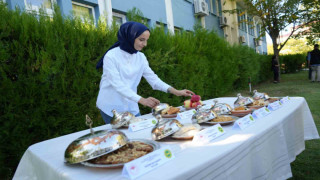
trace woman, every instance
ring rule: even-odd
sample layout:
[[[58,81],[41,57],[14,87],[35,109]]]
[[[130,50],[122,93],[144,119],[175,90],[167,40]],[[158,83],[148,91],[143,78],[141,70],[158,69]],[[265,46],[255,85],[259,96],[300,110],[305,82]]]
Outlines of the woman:
[[[154,90],[159,90],[165,92],[171,93],[177,96],[190,96],[195,93],[189,90],[177,90],[165,83],[152,71],[144,54],[139,52],[145,47],[150,36],[150,31],[145,25],[135,22],[128,22],[120,26],[118,33],[118,41],[109,49],[101,60],[97,63],[97,68],[103,67],[103,72],[100,84],[100,88],[96,104],[99,109],[103,119],[108,125],[113,115],[111,111],[114,109],[119,112],[128,111],[137,116],[140,115],[138,103],[153,108],[161,102],[157,99],[152,97],[144,98],[137,94],[137,87],[142,77],[144,77]]]
[[[276,57],[274,54],[272,57],[272,70],[274,74],[274,83],[278,83],[279,81],[279,65],[277,59],[276,61]]]

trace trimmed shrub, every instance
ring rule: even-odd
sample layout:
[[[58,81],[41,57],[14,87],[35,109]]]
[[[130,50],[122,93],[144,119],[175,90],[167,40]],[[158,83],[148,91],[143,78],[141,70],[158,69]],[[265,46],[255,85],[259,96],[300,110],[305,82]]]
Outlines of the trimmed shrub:
[[[302,67],[303,69],[303,64],[307,63],[306,62],[306,55],[304,54],[296,54],[292,55],[281,55],[280,58],[281,70],[282,73],[295,73],[301,71]]]

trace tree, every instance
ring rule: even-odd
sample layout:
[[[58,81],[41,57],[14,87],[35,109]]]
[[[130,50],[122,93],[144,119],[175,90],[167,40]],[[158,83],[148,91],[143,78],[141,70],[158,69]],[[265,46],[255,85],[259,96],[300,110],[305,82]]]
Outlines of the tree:
[[[304,0],[303,2],[303,6],[304,6],[306,10],[307,8],[309,13],[307,17],[311,23],[305,25],[305,29],[307,30],[301,32],[300,35],[305,36],[306,36],[309,44],[315,44],[315,43],[320,41],[320,1],[312,0]]]
[[[292,38],[290,39],[289,39],[285,46],[282,49],[279,54],[280,55],[287,55],[292,54],[290,55],[297,54],[307,54],[307,52],[312,50],[313,48],[313,46],[308,45],[307,40],[306,38],[301,38],[295,39],[297,38]],[[272,44],[268,44],[268,54],[274,54],[273,51],[273,46]]]
[[[285,45],[290,38],[300,29],[306,25],[311,24],[312,20],[307,18],[310,17],[310,13],[303,5],[303,1],[312,1],[310,0],[244,0],[240,2],[245,8],[248,14],[252,16],[257,17],[261,20],[261,30],[260,34],[263,35],[265,32],[269,34],[272,40],[273,46],[273,50],[277,60],[279,63],[279,54],[281,50]],[[293,26],[289,30],[289,36],[284,40],[280,42],[280,32],[288,28],[289,26]],[[233,13],[237,13],[241,14],[240,9],[233,9],[231,10],[226,10],[223,12]]]

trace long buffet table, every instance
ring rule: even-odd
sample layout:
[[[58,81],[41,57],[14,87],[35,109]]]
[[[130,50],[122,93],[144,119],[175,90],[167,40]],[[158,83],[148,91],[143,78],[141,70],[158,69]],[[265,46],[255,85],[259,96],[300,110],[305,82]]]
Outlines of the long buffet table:
[[[191,141],[172,140],[168,138],[164,141],[159,141],[161,146],[169,145],[172,150],[175,158],[138,178],[139,179],[239,179],[286,179],[292,176],[290,164],[305,148],[305,140],[320,139],[311,113],[307,103],[303,97],[294,97],[281,108],[273,112],[269,115],[256,120],[253,125],[243,130],[232,129],[232,125],[222,126],[226,133],[207,144],[198,144]],[[80,165],[68,165],[64,163],[64,153],[68,145],[77,138],[90,132],[89,129],[34,144],[29,147],[24,154],[18,166],[13,179],[77,179],[88,179],[92,180],[101,179],[129,179],[121,174],[122,169],[109,169],[93,168]],[[133,132],[124,129],[120,129],[130,138],[138,138],[151,139],[151,128],[139,131]],[[223,102],[232,105],[236,98],[217,98],[218,102]],[[108,124],[94,128],[94,130],[99,130],[109,128]],[[151,113],[141,117],[146,118],[151,117]],[[209,103],[213,100],[208,100],[203,103]]]

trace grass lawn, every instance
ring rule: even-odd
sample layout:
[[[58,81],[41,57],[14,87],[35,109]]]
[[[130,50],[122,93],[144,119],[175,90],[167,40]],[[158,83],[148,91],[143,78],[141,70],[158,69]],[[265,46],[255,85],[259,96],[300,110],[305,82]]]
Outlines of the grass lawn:
[[[281,83],[275,84],[271,81],[262,83],[261,84],[253,85],[252,90],[256,89],[259,92],[264,92],[271,96],[297,96],[304,97],[306,100],[312,113],[318,132],[320,132],[320,83],[311,83],[308,79],[308,71],[304,71],[294,74],[281,74]],[[305,150],[300,154],[297,157],[295,161],[291,163],[293,178],[289,178],[294,180],[309,179],[320,179],[320,140],[310,140],[305,142],[306,146]],[[236,94],[240,92],[243,96],[249,96],[249,86],[247,89],[235,91],[225,96],[236,96]]]

